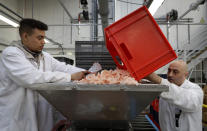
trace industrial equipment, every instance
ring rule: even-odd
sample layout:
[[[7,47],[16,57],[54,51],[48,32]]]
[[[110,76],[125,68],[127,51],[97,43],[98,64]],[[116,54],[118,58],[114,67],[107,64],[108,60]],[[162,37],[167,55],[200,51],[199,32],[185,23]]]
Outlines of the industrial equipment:
[[[151,101],[163,91],[168,91],[168,87],[164,85],[151,84],[129,85],[105,85],[83,84],[78,84],[70,82],[71,83],[53,83],[35,84],[31,86],[30,85],[31,89],[36,90],[44,97],[48,100],[49,103],[51,104],[69,120],[71,120],[80,125],[88,125],[84,128],[91,126],[87,128],[104,129],[102,128],[113,129],[122,129],[127,130],[129,126],[124,125],[124,123],[129,122],[135,118]]]

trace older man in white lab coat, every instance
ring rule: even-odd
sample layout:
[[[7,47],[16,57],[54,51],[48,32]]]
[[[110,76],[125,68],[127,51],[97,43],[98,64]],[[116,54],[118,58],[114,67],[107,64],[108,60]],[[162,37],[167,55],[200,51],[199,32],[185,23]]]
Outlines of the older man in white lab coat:
[[[202,131],[202,113],[203,95],[203,91],[198,85],[191,82],[186,79],[186,78],[188,74],[187,68],[187,64],[183,61],[181,59],[170,64],[167,75],[169,80],[163,79],[154,73],[153,73],[146,77],[146,79],[158,84],[168,85],[169,86],[169,90],[170,91],[161,93],[159,105],[159,120],[160,126],[162,131]]]
[[[56,60],[51,55],[47,53],[42,51],[44,44],[45,32],[48,28],[47,25],[39,21],[32,19],[23,19],[20,23],[19,33],[20,33],[21,40],[13,45],[6,48],[2,53],[0,61],[0,130],[3,131],[51,131],[53,124],[52,108],[51,107],[44,98],[40,96],[37,92],[30,89],[30,85],[35,83],[56,82],[69,82],[72,80],[79,80],[84,77],[85,70],[69,65],[67,65]]]

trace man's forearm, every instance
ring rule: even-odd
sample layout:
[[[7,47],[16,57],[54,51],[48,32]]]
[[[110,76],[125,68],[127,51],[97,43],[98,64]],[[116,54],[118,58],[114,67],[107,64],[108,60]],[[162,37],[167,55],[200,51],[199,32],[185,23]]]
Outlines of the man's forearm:
[[[161,84],[161,82],[162,78],[156,74],[154,73],[151,74],[144,78],[156,84]]]

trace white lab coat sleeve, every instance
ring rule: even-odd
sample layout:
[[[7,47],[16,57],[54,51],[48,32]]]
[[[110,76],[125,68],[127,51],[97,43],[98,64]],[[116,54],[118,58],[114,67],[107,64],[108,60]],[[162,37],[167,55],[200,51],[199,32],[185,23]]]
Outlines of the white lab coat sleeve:
[[[80,68],[73,66],[69,64],[64,63],[66,62],[61,62],[52,57],[51,55],[45,52],[44,53],[47,57],[47,58],[51,60],[52,64],[52,70],[54,71],[58,71],[67,73],[72,74],[78,72],[85,71],[85,69]]]
[[[5,49],[2,54],[2,63],[5,67],[8,73],[8,76],[13,80],[19,85],[23,86],[23,87],[27,86],[31,84],[37,83],[54,82],[70,82],[71,78],[70,74],[61,72],[55,72],[47,71],[45,72],[41,71],[34,67],[21,51],[18,49],[14,47],[9,47]]]
[[[199,86],[198,88],[196,88],[193,87],[185,88],[180,87],[174,84],[169,82],[168,80],[164,79],[162,79],[161,84],[170,86],[169,87],[169,91],[167,92],[162,92],[161,95],[162,98],[170,103],[175,104],[179,108],[184,111],[189,112],[193,112],[197,111],[202,107],[203,99],[203,93]],[[189,86],[193,86],[191,85],[189,84]]]

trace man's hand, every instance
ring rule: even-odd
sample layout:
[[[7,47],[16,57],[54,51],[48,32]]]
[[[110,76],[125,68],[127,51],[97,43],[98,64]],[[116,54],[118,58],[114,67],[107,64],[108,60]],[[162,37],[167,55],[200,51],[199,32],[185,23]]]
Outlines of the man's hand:
[[[53,131],[65,131],[71,126],[71,122],[66,120],[61,120],[57,123],[56,123],[52,130]]]
[[[78,72],[71,75],[71,80],[80,80],[84,78],[86,74],[91,73],[88,71],[80,71],[82,72]]]
[[[153,74],[150,74],[144,78],[156,84],[161,84],[161,82],[162,78],[156,74],[155,73],[151,73]]]

